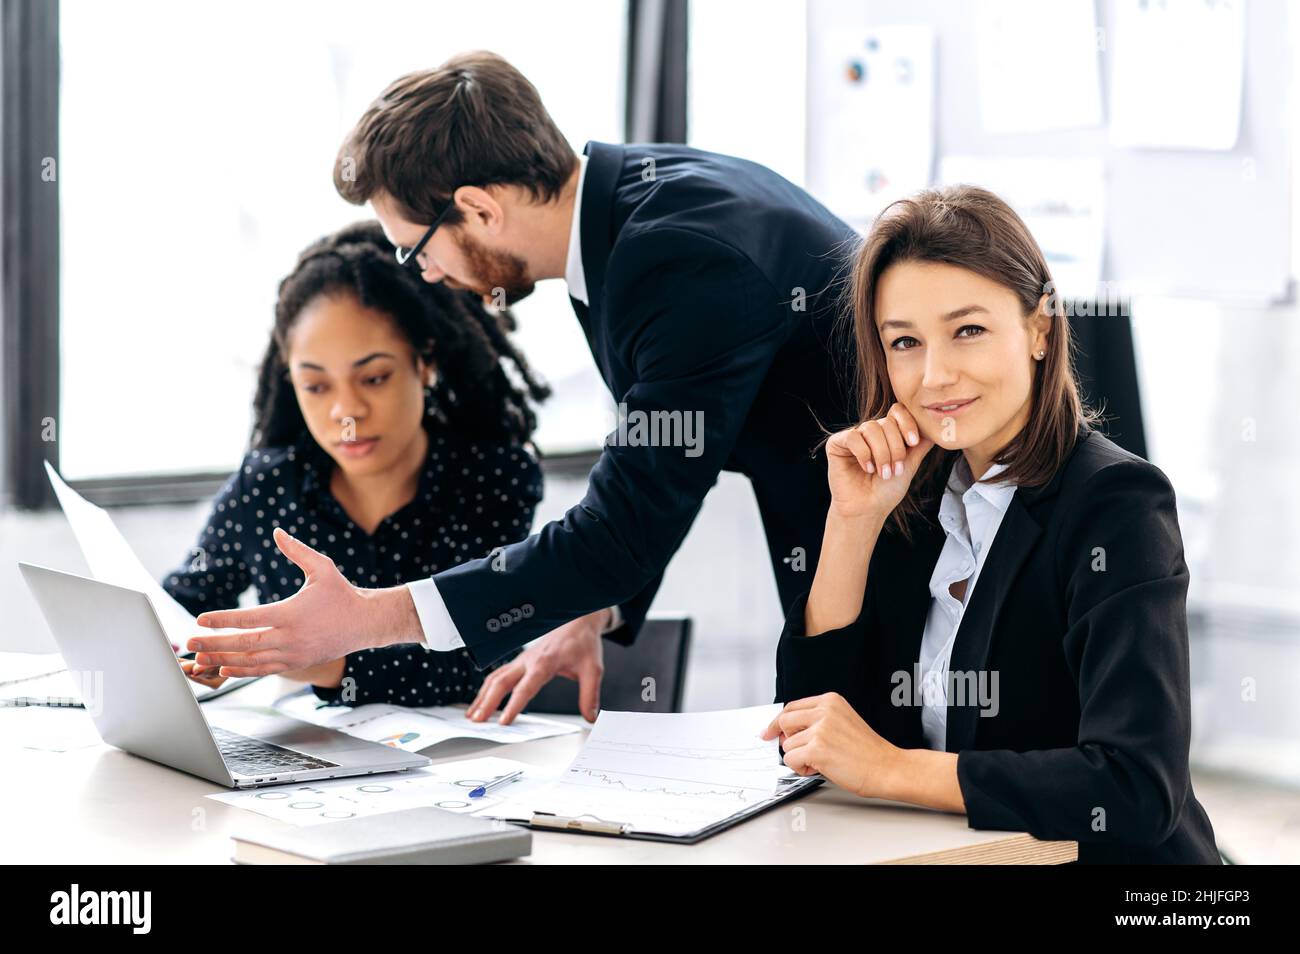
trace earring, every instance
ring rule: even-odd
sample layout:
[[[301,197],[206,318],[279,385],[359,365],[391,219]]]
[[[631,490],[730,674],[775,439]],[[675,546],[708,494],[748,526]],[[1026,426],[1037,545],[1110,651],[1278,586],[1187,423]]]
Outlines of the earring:
[[[1036,360],[1043,360],[1046,354],[1045,350],[1041,350],[1036,352],[1034,356]]]

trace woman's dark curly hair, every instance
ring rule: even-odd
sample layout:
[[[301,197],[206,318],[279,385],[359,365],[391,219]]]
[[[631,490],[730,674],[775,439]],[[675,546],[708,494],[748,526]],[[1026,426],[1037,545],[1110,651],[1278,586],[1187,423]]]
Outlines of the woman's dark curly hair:
[[[279,285],[272,336],[260,368],[254,403],[254,421],[250,442],[252,449],[284,446],[297,440],[307,429],[289,378],[286,360],[288,334],[299,314],[317,296],[340,293],[353,294],[361,304],[388,314],[421,358],[437,367],[437,381],[426,393],[426,426],[438,421],[470,439],[530,441],[537,422],[529,399],[541,402],[551,390],[534,375],[524,356],[507,337],[517,327],[510,312],[490,313],[475,294],[429,283],[396,261],[393,248],[376,221],[358,222],[317,241],[302,252],[292,272]],[[507,371],[502,358],[514,366],[516,382]]]

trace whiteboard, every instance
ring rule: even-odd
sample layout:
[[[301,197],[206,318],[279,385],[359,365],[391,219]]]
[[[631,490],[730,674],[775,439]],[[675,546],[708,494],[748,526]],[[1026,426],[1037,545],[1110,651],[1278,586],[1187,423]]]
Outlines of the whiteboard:
[[[1111,145],[1105,123],[1110,70],[1106,50],[1100,51],[1103,111],[1102,126],[1040,133],[988,134],[982,129],[976,66],[976,3],[942,0],[808,0],[808,40],[810,57],[824,35],[845,29],[867,31],[885,25],[926,24],[934,31],[936,60],[935,167],[944,156],[1099,159],[1104,164],[1106,225],[1102,278],[1130,294],[1153,294],[1258,304],[1285,300],[1290,292],[1291,175],[1289,161],[1289,133],[1297,107],[1286,100],[1291,77],[1286,0],[1246,0],[1245,71],[1240,133],[1235,148],[1221,152],[1117,148]],[[817,70],[808,69],[808,153],[810,161],[826,135],[820,106],[832,100]],[[1050,68],[1049,52],[1027,50],[1022,68],[1031,83],[1034,68]],[[1113,0],[1097,0],[1096,17],[1103,32],[1114,19]]]

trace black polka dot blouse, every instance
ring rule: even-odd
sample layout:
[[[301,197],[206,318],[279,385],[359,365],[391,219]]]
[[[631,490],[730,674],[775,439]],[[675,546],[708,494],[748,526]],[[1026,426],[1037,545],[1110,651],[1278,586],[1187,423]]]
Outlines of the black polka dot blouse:
[[[413,501],[384,519],[370,536],[354,524],[329,490],[332,461],[306,432],[290,447],[252,451],[218,493],[207,523],[187,558],[161,582],[165,590],[192,613],[236,607],[242,592],[254,586],[260,604],[294,596],[304,581],[300,569],[280,553],[271,535],[277,525],[333,560],[347,580],[360,587],[393,587],[428,576],[527,537],[543,489],[540,466],[528,449],[513,443],[468,443],[444,429],[430,428],[430,453]],[[351,652],[346,658],[343,685],[355,689],[353,695],[315,686],[317,696],[353,706],[376,702],[424,707],[467,702],[474,698],[488,670],[478,671],[467,651],[433,652],[416,643]]]

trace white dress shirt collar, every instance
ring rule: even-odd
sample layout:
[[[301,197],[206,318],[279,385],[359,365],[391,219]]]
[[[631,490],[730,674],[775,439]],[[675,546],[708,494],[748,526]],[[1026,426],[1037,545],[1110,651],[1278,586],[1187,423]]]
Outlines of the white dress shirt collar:
[[[581,239],[581,204],[588,157],[584,154],[578,156],[579,174],[574,201],[573,215],[566,263],[565,278],[569,294],[585,305],[589,305],[585,274],[582,258]]]
[[[1016,490],[1016,485],[1008,482],[987,482],[1009,469],[1005,463],[993,463],[988,467],[982,481],[976,482],[964,454],[959,454],[951,469],[941,507],[941,515],[945,509],[954,514],[959,504],[969,504],[972,494],[977,494],[1004,514]]]

